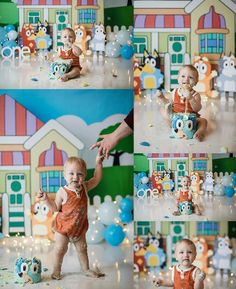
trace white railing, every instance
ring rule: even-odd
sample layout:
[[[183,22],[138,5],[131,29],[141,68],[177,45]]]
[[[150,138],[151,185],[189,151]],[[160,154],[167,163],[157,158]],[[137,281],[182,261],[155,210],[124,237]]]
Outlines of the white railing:
[[[93,197],[93,202],[92,202],[95,207],[99,207],[103,202],[101,196],[97,195]],[[112,197],[110,195],[106,195],[104,198],[104,202],[109,202],[113,201]],[[115,200],[118,204],[120,201],[123,197],[120,195],[118,195],[116,196],[114,202]],[[126,197],[131,197],[130,195],[126,195]]]

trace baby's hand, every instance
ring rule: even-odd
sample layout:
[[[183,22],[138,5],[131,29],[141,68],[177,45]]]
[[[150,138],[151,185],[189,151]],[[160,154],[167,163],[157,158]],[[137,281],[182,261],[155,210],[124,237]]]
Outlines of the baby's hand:
[[[36,199],[39,201],[45,201],[47,199],[47,195],[46,192],[44,192],[41,188],[40,190],[36,195]]]
[[[96,164],[102,164],[105,158],[105,154],[102,153],[102,151],[99,151],[96,157]]]

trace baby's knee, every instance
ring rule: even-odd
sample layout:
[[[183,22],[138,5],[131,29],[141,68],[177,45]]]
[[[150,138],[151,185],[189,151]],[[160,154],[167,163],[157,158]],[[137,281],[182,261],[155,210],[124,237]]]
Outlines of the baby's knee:
[[[55,252],[60,255],[63,255],[67,252],[68,248],[68,244],[66,245],[56,244],[54,248]]]
[[[78,242],[76,245],[77,252],[79,253],[83,253],[87,251],[87,243],[85,242]]]

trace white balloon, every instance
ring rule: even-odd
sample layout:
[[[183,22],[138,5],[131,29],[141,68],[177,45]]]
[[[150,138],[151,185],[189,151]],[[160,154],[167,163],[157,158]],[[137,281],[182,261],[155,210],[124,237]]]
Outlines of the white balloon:
[[[111,32],[107,34],[107,40],[108,42],[112,42],[116,40],[116,34],[113,32]]]
[[[8,32],[8,39],[10,40],[14,40],[18,37],[18,33],[14,30],[12,30]]]
[[[126,30],[120,30],[117,34],[117,41],[118,41],[120,45],[124,45],[127,44],[130,39],[130,32]]]
[[[225,189],[224,185],[220,184],[216,184],[214,187],[214,195],[217,196],[224,196],[225,195],[224,190]]]
[[[96,220],[97,218],[97,214],[96,210],[97,210],[95,206],[89,206],[88,209],[88,219],[91,220]]]
[[[118,210],[118,206],[116,205],[112,202],[103,202],[99,208],[99,212],[98,215],[100,219],[101,222],[106,225],[109,225],[113,223],[118,219],[119,215]]]
[[[135,223],[132,222],[128,223],[125,227],[125,231],[126,235],[130,242],[133,242],[134,234],[134,224]]]
[[[90,221],[88,230],[86,234],[86,240],[88,244],[96,244],[100,242],[104,239],[104,234],[105,226],[99,221]]]
[[[224,186],[228,186],[232,185],[232,176],[230,175],[225,175],[227,176],[223,176],[222,179],[222,183]]]

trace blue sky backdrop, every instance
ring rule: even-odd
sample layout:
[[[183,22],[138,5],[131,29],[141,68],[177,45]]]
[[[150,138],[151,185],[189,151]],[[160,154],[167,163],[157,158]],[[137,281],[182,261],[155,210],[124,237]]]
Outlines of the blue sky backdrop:
[[[37,117],[44,122],[46,122],[51,119],[56,119],[61,116],[66,115],[75,115],[81,118],[89,125],[96,122],[100,122],[114,114],[127,114],[133,106],[133,90],[123,90],[119,89],[113,90],[67,90],[24,90],[0,90],[0,94],[6,93],[30,111]]]

